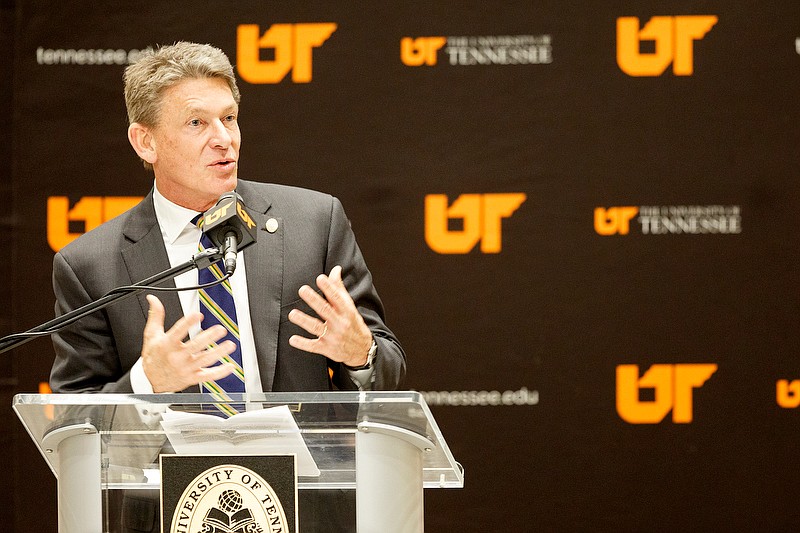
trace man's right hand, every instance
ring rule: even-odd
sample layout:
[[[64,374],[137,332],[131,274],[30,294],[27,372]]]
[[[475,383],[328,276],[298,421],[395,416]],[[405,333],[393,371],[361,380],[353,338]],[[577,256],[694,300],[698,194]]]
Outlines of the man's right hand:
[[[235,367],[226,363],[211,367],[218,361],[235,350],[235,344],[229,340],[216,345],[214,343],[226,336],[226,329],[220,324],[199,333],[193,338],[184,342],[190,329],[200,323],[203,317],[201,313],[193,313],[178,320],[168,331],[164,331],[165,309],[159,299],[153,295],[148,295],[149,311],[143,334],[142,356],[142,368],[153,389],[153,393],[177,392],[202,382],[221,379],[230,374]]]

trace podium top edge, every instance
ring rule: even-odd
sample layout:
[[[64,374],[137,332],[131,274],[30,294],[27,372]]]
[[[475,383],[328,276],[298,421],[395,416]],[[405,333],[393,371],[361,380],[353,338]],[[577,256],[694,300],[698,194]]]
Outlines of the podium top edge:
[[[205,404],[220,401],[209,394],[191,393],[148,394],[86,393],[56,393],[46,394],[20,393],[13,396],[13,406],[32,405],[133,405],[145,403],[154,404]],[[407,403],[426,404],[420,392],[410,391],[337,391],[315,392],[281,392],[237,394],[231,395],[231,403],[269,403],[282,404],[313,403],[342,403],[355,404],[377,402]]]

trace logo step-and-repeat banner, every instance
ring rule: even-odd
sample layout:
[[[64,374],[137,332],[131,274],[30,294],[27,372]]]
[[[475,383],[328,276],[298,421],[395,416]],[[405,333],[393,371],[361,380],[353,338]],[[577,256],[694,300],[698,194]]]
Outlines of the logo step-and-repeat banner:
[[[15,329],[31,327],[52,317],[51,266],[53,251],[128,208],[149,191],[152,182],[127,143],[121,72],[145,48],[181,40],[213,43],[229,54],[241,83],[242,178],[303,186],[332,193],[342,199],[388,312],[388,323],[401,339],[409,356],[409,387],[423,392],[455,455],[466,467],[466,489],[426,491],[426,525],[430,531],[483,531],[501,523],[509,531],[785,529],[800,521],[794,489],[800,454],[800,332],[799,205],[800,199],[800,5],[788,0],[766,7],[755,2],[621,2],[579,6],[554,1],[363,3],[240,2],[213,6],[195,2],[90,4],[81,1],[16,1],[12,173],[15,259],[12,291]],[[43,531],[55,531],[54,480],[15,421],[15,524],[37,515]],[[36,340],[13,354],[19,392],[45,388],[53,355],[49,342]]]

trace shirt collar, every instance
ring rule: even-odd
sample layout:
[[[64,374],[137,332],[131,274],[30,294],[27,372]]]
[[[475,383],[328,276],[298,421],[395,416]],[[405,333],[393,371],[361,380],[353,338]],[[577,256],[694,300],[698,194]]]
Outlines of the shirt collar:
[[[191,231],[197,227],[191,221],[198,213],[194,211],[175,204],[162,195],[154,183],[154,191],[153,196],[155,213],[160,226],[165,243],[172,244],[178,239],[187,228]]]

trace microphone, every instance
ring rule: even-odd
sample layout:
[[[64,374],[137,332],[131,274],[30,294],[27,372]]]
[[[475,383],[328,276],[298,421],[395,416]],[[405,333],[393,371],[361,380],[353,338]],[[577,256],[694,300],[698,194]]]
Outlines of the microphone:
[[[223,252],[225,268],[228,275],[235,271],[237,252],[256,242],[257,233],[255,227],[256,225],[246,208],[241,197],[236,192],[230,192],[222,195],[215,206],[204,213],[203,233],[208,236],[212,243]]]

